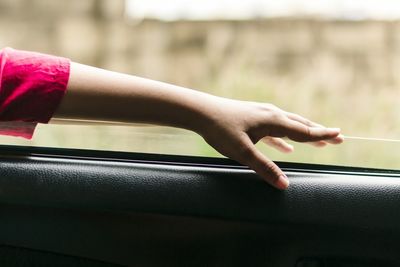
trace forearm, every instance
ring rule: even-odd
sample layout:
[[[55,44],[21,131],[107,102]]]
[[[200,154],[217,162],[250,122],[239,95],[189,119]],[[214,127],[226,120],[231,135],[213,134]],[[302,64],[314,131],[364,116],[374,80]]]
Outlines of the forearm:
[[[64,118],[86,120],[106,121],[136,123],[149,123],[183,128],[191,130],[197,131],[201,124],[207,124],[209,117],[207,106],[214,102],[219,98],[204,93],[168,84],[124,74],[117,73],[87,66],[72,62],[69,82],[67,91],[54,117],[56,118]]]

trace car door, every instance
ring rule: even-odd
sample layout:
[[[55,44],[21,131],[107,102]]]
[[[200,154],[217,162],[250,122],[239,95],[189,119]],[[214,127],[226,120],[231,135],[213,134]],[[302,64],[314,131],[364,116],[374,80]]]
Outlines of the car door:
[[[290,178],[291,186],[287,191],[279,191],[267,185],[247,168],[227,159],[149,154],[108,152],[87,150],[0,146],[0,179],[0,260],[1,266],[295,266],[400,266],[399,250],[400,218],[398,211],[400,199],[400,171],[395,171],[293,163],[278,163]]]

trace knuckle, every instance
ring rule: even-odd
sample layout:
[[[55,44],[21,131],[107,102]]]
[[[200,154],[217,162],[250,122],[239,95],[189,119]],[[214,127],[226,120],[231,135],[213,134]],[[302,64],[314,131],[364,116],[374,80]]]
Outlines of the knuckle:
[[[272,104],[265,104],[266,108],[267,108],[271,110],[278,110],[278,107]]]
[[[276,164],[271,161],[268,161],[266,164],[267,169],[268,167],[269,172],[274,173],[272,174],[277,174],[279,173],[279,169]]]
[[[283,112],[277,111],[271,111],[269,115],[270,119],[276,122],[282,121],[286,118],[285,117],[282,113]]]
[[[313,136],[312,132],[310,127],[305,127],[305,136],[311,139]]]
[[[268,174],[268,180],[272,183],[274,184],[275,183],[278,181],[280,174],[280,170],[278,166],[274,163],[271,161],[270,161],[266,163],[266,166]]]
[[[248,162],[248,161],[252,160],[253,156],[253,149],[251,144],[243,143],[244,144],[240,144],[238,148],[238,152],[240,157],[244,162]]]
[[[313,126],[313,122],[308,119],[304,118],[302,119],[304,124],[310,127]]]
[[[267,103],[265,104],[261,104],[260,107],[263,111],[272,112],[280,111],[280,109],[276,106],[272,104]]]
[[[297,142],[309,142],[314,140],[310,127],[306,126],[303,127],[298,129],[297,133],[292,136],[294,137],[290,138],[294,140]]]

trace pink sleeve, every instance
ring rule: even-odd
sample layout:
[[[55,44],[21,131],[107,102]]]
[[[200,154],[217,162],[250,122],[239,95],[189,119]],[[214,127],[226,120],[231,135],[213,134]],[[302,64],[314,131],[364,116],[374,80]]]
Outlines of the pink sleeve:
[[[70,63],[69,59],[37,53],[24,51],[20,51],[9,48],[4,48],[0,53],[0,134],[24,137],[30,139],[32,136],[37,123],[46,123],[50,120],[60,103],[65,93],[69,77]]]

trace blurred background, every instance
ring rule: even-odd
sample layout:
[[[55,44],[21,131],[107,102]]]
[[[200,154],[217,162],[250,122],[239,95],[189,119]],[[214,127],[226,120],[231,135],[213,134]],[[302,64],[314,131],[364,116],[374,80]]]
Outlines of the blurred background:
[[[340,127],[344,135],[400,139],[400,16],[400,3],[396,0],[321,0],[317,1],[299,0],[250,0],[246,1],[232,0],[169,0],[0,0],[0,47],[9,46],[18,49],[37,51],[67,57],[77,62],[163,81],[230,98],[272,103],[286,110],[297,113],[331,127]],[[39,146],[209,156],[220,156],[197,135],[188,131],[166,127],[144,126],[105,126],[39,125],[32,141],[9,137],[0,137],[0,143]],[[400,143],[348,140],[343,145],[317,149],[304,144],[295,144],[295,152],[290,155],[283,155],[261,144],[260,149],[274,160],[400,169]]]

